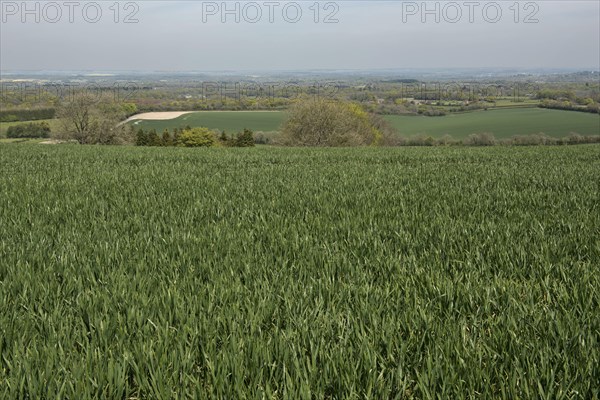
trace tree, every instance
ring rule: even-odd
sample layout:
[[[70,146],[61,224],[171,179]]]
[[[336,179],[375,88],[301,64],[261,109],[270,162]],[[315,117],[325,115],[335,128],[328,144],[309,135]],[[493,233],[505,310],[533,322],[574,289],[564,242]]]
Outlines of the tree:
[[[391,129],[384,121],[376,121],[373,115],[366,112],[359,106],[353,103],[320,99],[313,100],[301,100],[290,109],[288,117],[281,128],[287,143],[299,146],[349,146],[378,145],[383,143],[385,136],[391,133]]]
[[[217,141],[215,134],[207,128],[202,127],[196,128],[184,129],[179,136],[177,143],[185,147],[209,147],[214,146]]]
[[[152,129],[148,134],[148,146],[161,146],[162,144],[161,138],[159,136],[156,130]]]
[[[225,131],[226,130],[222,130],[221,135],[220,133],[219,140],[225,145],[227,145],[227,143],[229,140],[229,139]]]
[[[141,127],[137,132],[136,137],[136,145],[139,146],[147,146],[148,144],[148,137],[146,133]]]
[[[254,137],[253,135],[253,131],[248,129],[244,128],[243,132],[239,133],[236,138],[233,145],[236,147],[254,147],[255,145]]]
[[[175,128],[173,132],[173,136],[172,141],[173,139],[173,145],[177,145],[179,142],[179,137],[181,133],[181,129],[179,128]]]
[[[136,114],[138,111],[137,105],[134,103],[123,103],[121,106],[126,118]]]
[[[76,94],[69,99],[61,103],[57,113],[63,124],[62,131],[56,135],[59,139],[75,140],[81,144],[120,144],[134,142],[133,130],[124,124],[119,123],[124,119],[124,112],[121,104],[112,102],[107,98],[101,98],[82,92]]]
[[[68,101],[62,103],[58,111],[58,116],[63,122],[65,139],[73,139],[82,144],[90,142],[95,130],[95,119],[93,115],[93,109],[97,100],[92,96],[83,93],[75,96]]]
[[[173,146],[173,140],[170,134],[168,129],[166,129],[163,131],[162,138],[162,146]]]

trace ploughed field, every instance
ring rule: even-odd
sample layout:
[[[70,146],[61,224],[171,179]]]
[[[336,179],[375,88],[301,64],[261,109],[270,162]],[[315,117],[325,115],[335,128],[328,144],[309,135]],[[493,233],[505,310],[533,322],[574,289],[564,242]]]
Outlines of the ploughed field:
[[[278,131],[285,117],[285,113],[280,111],[202,111],[182,115],[176,118],[168,120],[134,120],[130,122],[136,129],[141,128],[147,130],[156,129],[159,134],[166,129],[183,128],[187,126],[196,127],[206,127],[212,129],[224,130],[228,133],[233,133],[241,131],[245,128],[251,129],[255,131],[269,132]]]
[[[536,398],[598,398],[600,366],[600,145],[547,147],[295,149],[291,148],[202,149],[76,146],[0,146],[0,398],[335,398]]]

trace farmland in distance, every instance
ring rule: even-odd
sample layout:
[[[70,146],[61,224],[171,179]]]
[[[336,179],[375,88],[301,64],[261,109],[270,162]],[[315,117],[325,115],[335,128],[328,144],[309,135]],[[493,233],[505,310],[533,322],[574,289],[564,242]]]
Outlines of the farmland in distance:
[[[500,109],[485,111],[479,111],[436,117],[392,115],[384,116],[400,135],[407,137],[423,134],[438,138],[448,134],[456,139],[463,139],[471,134],[486,132],[494,134],[497,139],[509,138],[515,135],[526,135],[542,133],[552,137],[563,138],[573,132],[583,135],[600,135],[600,115],[580,112],[531,108],[524,109]],[[137,128],[156,129],[159,133],[166,129],[182,128],[188,125],[192,127],[202,126],[234,133],[247,128],[257,131],[270,132],[278,131],[285,117],[285,112],[279,111],[203,111],[184,115],[171,120],[151,121],[135,121],[131,123]]]

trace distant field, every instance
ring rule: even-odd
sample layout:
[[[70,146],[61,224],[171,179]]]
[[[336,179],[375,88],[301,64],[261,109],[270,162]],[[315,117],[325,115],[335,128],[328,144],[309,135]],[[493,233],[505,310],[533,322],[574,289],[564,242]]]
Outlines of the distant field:
[[[146,130],[152,129],[156,129],[159,133],[166,129],[182,128],[188,125],[192,127],[202,126],[212,129],[224,130],[230,133],[241,131],[245,128],[251,129],[257,131],[269,132],[278,130],[284,118],[284,112],[256,111],[247,112],[231,111],[207,111],[183,115],[177,118],[169,120],[155,120],[137,121],[131,122],[134,126],[142,128]]]
[[[461,139],[473,133],[490,132],[499,138],[543,132],[549,136],[560,137],[567,136],[571,131],[584,135],[600,135],[600,115],[577,112],[532,108],[530,109],[509,109],[482,111],[438,117],[400,116],[388,116],[384,117],[404,136],[413,136],[419,134],[425,134],[438,137],[448,134],[457,139]],[[266,111],[244,112],[229,111],[219,112],[208,111],[192,113],[171,120],[153,121],[135,121],[133,125],[147,129],[155,129],[160,132],[178,127],[193,126],[203,126],[213,129],[225,130],[230,133],[240,131],[245,128],[266,132],[278,130],[285,117],[285,112],[270,112]]]
[[[533,108],[531,109],[512,109],[481,111],[461,114],[455,114],[442,117],[386,116],[387,120],[404,136],[411,136],[419,134],[425,134],[438,137],[448,134],[457,139],[461,139],[473,133],[490,132],[498,138],[506,138],[516,135],[533,134],[543,132],[549,136],[558,137],[567,136],[571,131],[584,135],[600,135],[600,115],[580,112],[567,111]]]

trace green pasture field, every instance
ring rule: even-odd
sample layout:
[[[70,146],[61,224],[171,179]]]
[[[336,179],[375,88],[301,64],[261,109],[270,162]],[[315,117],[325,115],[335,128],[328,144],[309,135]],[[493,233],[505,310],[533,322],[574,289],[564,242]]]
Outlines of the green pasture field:
[[[0,399],[148,399],[152,398],[281,399],[453,399],[494,398],[597,399],[600,395],[600,207],[598,196],[600,149],[598,145],[542,147],[301,149],[296,148],[204,149],[89,146],[0,146]]]
[[[549,136],[563,138],[574,132],[584,135],[600,135],[600,115],[580,112],[531,108],[525,109],[501,109],[455,114],[439,117],[411,116],[384,116],[400,134],[407,137],[423,134],[438,138],[448,134],[457,139],[462,139],[473,133],[491,132],[499,139],[519,135],[536,134],[542,132]],[[174,120],[133,122],[134,126],[146,129],[156,129],[160,134],[165,128],[170,129],[187,126],[204,126],[212,129],[225,130],[230,134],[247,128],[266,132],[277,131],[285,118],[285,112],[266,112],[262,111],[250,112],[222,111],[214,112],[208,111],[184,115]]]
[[[494,134],[497,139],[508,138],[517,135],[523,135],[536,134],[542,132],[549,136],[563,138],[573,132],[583,135],[600,135],[600,115],[580,112],[534,108],[526,108],[524,109],[500,109],[447,115],[442,117],[408,116],[389,116],[385,117],[400,134],[407,137],[422,134],[438,138],[447,134],[456,139],[462,139],[473,133],[489,132]]]
[[[177,118],[170,120],[155,121],[147,120],[130,122],[136,129],[141,127],[145,130],[156,129],[159,134],[165,129],[183,128],[188,125],[192,127],[205,127],[212,129],[224,130],[230,134],[242,131],[246,128],[256,131],[269,132],[278,131],[285,116],[285,112],[275,111],[204,111],[183,115]]]
[[[528,99],[519,101],[515,101],[510,98],[499,98],[493,105],[494,107],[501,108],[519,108],[536,107],[540,104],[540,100],[532,100]]]

